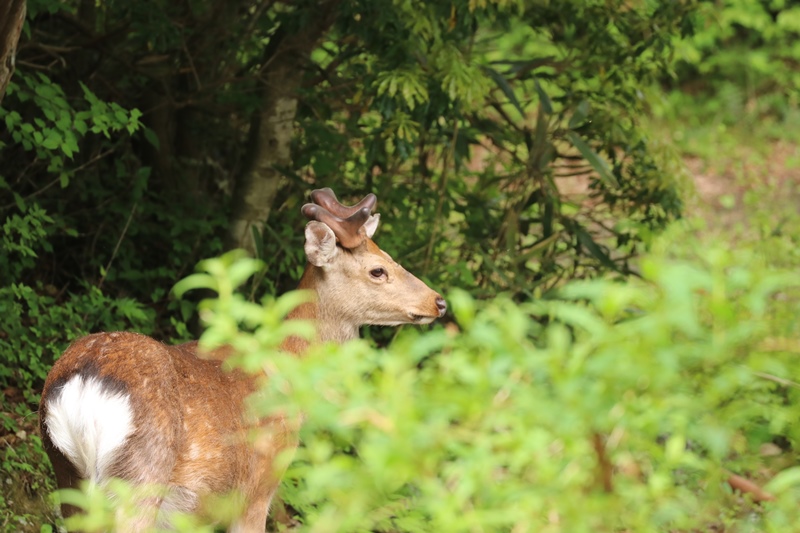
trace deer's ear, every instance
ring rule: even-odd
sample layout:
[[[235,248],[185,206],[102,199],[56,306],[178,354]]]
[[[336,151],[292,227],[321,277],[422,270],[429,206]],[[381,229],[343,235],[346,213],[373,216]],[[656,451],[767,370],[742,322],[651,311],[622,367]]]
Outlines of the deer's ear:
[[[309,262],[313,265],[321,267],[331,263],[338,253],[335,234],[326,224],[316,221],[310,221],[305,228],[305,235],[306,239],[304,247]]]
[[[370,216],[368,220],[362,226],[366,233],[367,237],[372,238],[377,228],[379,223],[380,215],[375,213],[374,215]]]

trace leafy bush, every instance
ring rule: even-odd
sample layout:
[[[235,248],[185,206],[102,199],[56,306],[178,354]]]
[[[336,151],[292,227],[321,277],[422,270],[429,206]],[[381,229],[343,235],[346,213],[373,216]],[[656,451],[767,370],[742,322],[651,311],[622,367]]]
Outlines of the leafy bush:
[[[482,297],[506,290],[520,300],[544,293],[568,278],[591,277],[611,269],[628,275],[630,259],[645,248],[651,235],[680,214],[682,206],[674,178],[679,174],[670,153],[639,128],[645,105],[642,90],[671,66],[670,48],[683,17],[693,10],[692,2],[635,4],[578,1],[527,8],[503,1],[454,6],[444,4],[407,1],[383,9],[373,2],[353,4],[354,16],[340,19],[331,32],[331,39],[311,56],[326,77],[319,90],[306,95],[299,113],[303,131],[297,142],[296,162],[322,183],[345,176],[349,183],[366,183],[394,211],[392,235],[412,270],[428,274],[448,286],[461,286]],[[295,196],[306,184],[296,181]]]
[[[77,291],[104,280],[103,289],[111,296],[129,297],[153,308],[161,337],[180,336],[169,320],[190,313],[168,302],[165,289],[199,260],[222,252],[222,237],[237,208],[236,191],[257,151],[258,123],[270,97],[270,70],[284,54],[303,54],[292,38],[309,40],[309,62],[299,56],[286,97],[298,99],[297,125],[291,161],[278,167],[285,177],[260,241],[260,256],[270,261],[266,289],[277,294],[293,286],[303,263],[296,250],[298,208],[311,183],[335,186],[341,197],[372,190],[398,215],[388,245],[414,270],[450,286],[472,287],[483,296],[505,289],[526,300],[570,277],[590,277],[611,268],[627,274],[630,259],[645,247],[650,234],[680,214],[681,202],[674,189],[675,168],[668,154],[638,128],[644,105],[641,90],[670,66],[670,48],[683,16],[695,8],[686,0],[664,4],[573,0],[563,5],[526,6],[505,0],[451,4],[410,1],[329,2],[329,20],[318,2],[302,2],[287,10],[273,2],[252,10],[203,1],[191,6],[163,1],[145,9],[114,1],[101,5],[37,0],[29,2],[29,29],[20,46],[20,65],[0,113],[9,130],[0,134],[4,164],[0,181],[0,217],[26,216],[27,203],[35,203],[53,220],[44,265],[28,273],[28,281]],[[111,21],[120,21],[130,29],[120,36]],[[89,43],[103,43],[102,53]]]
[[[481,303],[461,290],[448,294],[459,327],[436,327],[426,332],[408,328],[385,350],[376,350],[364,341],[318,347],[302,358],[274,353],[281,336],[298,331],[279,320],[299,298],[292,293],[265,307],[248,303],[231,289],[259,266],[228,257],[203,263],[207,273],[193,278],[183,286],[221,289],[219,300],[206,302],[204,342],[246,347],[238,364],[266,371],[270,379],[254,408],[263,414],[278,410],[303,417],[302,444],[284,480],[282,495],[297,513],[298,531],[688,531],[721,528],[783,532],[799,519],[800,470],[793,466],[800,437],[795,406],[800,394],[792,377],[798,374],[792,310],[800,298],[800,286],[793,271],[771,268],[758,253],[699,246],[685,228],[674,228],[641,263],[642,279],[623,284],[608,280],[573,282],[559,290],[560,298],[517,304],[504,297]],[[728,487],[730,471],[763,483],[776,499],[756,506]]]
[[[40,439],[35,430],[36,420],[25,402],[12,402],[12,392],[7,387],[0,399],[0,441],[3,445],[0,451],[0,481],[3,485],[3,489],[0,493],[0,532],[37,532],[44,531],[40,525],[47,521],[53,523],[55,516],[54,509],[50,497],[55,485],[51,475],[49,463]]]
[[[261,408],[297,409],[305,415],[303,446],[287,477],[289,502],[303,510],[304,531],[438,531],[497,530],[612,531],[708,528],[717,523],[737,522],[729,513],[738,506],[723,484],[726,469],[754,476],[760,467],[759,446],[772,440],[797,444],[796,412],[797,389],[784,380],[797,373],[795,355],[769,347],[768,304],[773,294],[797,282],[794,274],[771,272],[737,254],[713,250],[692,263],[672,262],[656,255],[643,261],[644,281],[622,285],[605,281],[570,284],[561,293],[574,303],[553,301],[518,306],[501,298],[480,307],[463,292],[449,295],[463,333],[453,334],[441,329],[422,335],[407,333],[382,354],[363,344],[322,348],[305,359],[271,357],[270,401]],[[780,531],[796,520],[796,470],[788,470],[771,481],[779,499],[760,516],[765,530]],[[531,317],[549,318],[546,328]]]
[[[29,400],[34,401],[34,385],[43,381],[55,358],[66,348],[66,344],[96,329],[115,331],[131,328],[144,332],[150,332],[153,313],[134,300],[126,298],[110,298],[95,287],[89,288],[85,293],[58,298],[53,294],[48,293],[53,287],[38,287],[39,291],[24,284],[12,284],[6,287],[0,287],[0,311],[3,332],[0,337],[0,384],[14,384],[30,394]]]
[[[119,232],[110,232],[111,245],[98,257],[72,258],[82,264],[77,272],[65,273],[58,266],[71,250],[69,244],[78,240],[88,227],[98,225],[92,232],[98,240],[105,224],[76,208],[74,190],[69,188],[85,165],[74,165],[83,145],[109,154],[121,140],[141,129],[141,112],[101,100],[86,86],[81,84],[82,98],[70,100],[61,87],[43,74],[26,75],[23,71],[11,83],[4,103],[12,103],[13,107],[0,108],[0,116],[8,128],[0,142],[4,154],[15,153],[19,158],[3,168],[0,178],[0,211],[3,215],[0,251],[0,386],[14,385],[25,391],[27,401],[35,403],[36,387],[42,382],[54,359],[70,341],[91,331],[125,329],[152,332],[155,312],[145,307],[142,295],[110,294],[101,289],[124,279],[132,284],[146,277],[161,277],[174,272],[164,263],[155,273],[137,267],[137,255],[128,251],[117,255],[136,209],[137,201],[144,196],[148,173],[140,168],[133,172],[134,206],[123,200],[126,218],[118,217]],[[51,181],[40,188],[30,188],[23,177],[28,171],[45,173]],[[93,191],[79,194],[79,203],[107,202],[105,189],[98,188]],[[121,158],[116,161],[119,177],[132,171]],[[166,290],[155,290],[146,295],[156,301],[166,296]],[[19,174],[20,165],[28,156],[36,159]],[[176,319],[175,331],[186,336],[186,327]],[[50,196],[43,194],[52,188],[60,193]],[[178,242],[174,246],[191,248],[191,244]],[[111,217],[118,206],[105,216]]]

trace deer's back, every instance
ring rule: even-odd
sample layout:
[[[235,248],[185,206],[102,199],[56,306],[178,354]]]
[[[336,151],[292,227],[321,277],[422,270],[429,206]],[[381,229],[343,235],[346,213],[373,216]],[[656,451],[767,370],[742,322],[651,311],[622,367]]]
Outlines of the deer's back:
[[[253,388],[252,380],[237,372],[222,372],[221,368],[222,353],[211,359],[197,358],[196,342],[170,347],[144,335],[119,332],[93,334],[75,341],[55,364],[45,384],[40,410],[43,437],[47,448],[66,457],[78,477],[102,481],[113,476],[139,483],[156,483],[177,488],[183,501],[177,506],[188,509],[196,506],[198,497],[207,492],[221,493],[237,488],[246,492],[252,462],[245,445],[247,426],[243,413],[243,399]]]

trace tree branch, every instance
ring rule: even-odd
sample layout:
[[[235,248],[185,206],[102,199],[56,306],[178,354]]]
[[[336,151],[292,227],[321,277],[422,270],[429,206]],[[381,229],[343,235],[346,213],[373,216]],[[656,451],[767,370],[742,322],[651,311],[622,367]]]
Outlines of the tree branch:
[[[15,69],[16,52],[26,13],[26,5],[25,0],[3,0],[0,4],[0,103],[4,96],[8,85]]]

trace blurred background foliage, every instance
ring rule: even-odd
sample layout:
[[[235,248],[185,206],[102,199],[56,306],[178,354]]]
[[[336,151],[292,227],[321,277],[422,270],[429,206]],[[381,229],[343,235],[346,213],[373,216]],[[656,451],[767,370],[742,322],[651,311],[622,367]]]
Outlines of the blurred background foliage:
[[[728,130],[755,128],[761,136],[796,140],[796,127],[800,89],[800,75],[796,68],[800,55],[797,36],[800,31],[800,6],[781,0],[769,1],[726,0],[718,2],[701,2],[684,23],[693,28],[691,34],[677,40],[674,50],[676,61],[669,76],[662,77],[662,86],[667,89],[664,95],[669,104],[656,112],[686,125],[685,131],[674,133],[676,140],[684,142],[687,148],[697,139],[700,151],[709,130],[719,133]]]
[[[288,476],[273,527],[301,527],[316,531],[483,531],[682,530],[783,531],[796,517],[796,416],[798,329],[792,313],[798,302],[790,272],[800,260],[796,144],[800,8],[780,0],[641,2],[484,0],[425,2],[415,0],[211,1],[31,0],[10,86],[1,104],[0,159],[0,386],[4,387],[1,480],[14,489],[0,496],[0,525],[10,532],[55,523],[45,498],[52,486],[31,412],[48,367],[71,340],[93,331],[131,329],[173,342],[200,335],[195,300],[170,298],[169,290],[201,260],[238,246],[249,249],[263,265],[242,293],[256,301],[292,289],[304,267],[300,208],[310,189],[329,185],[346,201],[376,192],[383,221],[376,241],[409,269],[448,295],[455,307],[447,329],[400,334],[373,328],[366,335],[386,353],[359,342],[343,351],[328,347],[303,362],[275,359],[296,393],[291,402],[308,413],[303,446]],[[727,470],[772,484],[777,500],[758,506],[726,487]],[[696,178],[717,174],[714,210],[700,203],[685,164]],[[243,220],[249,225],[242,235],[229,230]],[[319,396],[328,387],[337,402]]]

